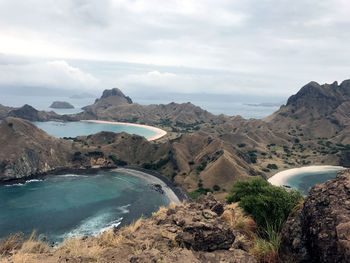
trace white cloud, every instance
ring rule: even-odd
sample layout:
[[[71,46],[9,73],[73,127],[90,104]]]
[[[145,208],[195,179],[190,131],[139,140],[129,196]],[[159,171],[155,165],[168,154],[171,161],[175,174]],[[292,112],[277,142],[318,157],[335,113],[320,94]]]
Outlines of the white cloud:
[[[29,63],[21,64],[0,64],[0,86],[33,86],[50,88],[73,89],[80,89],[90,90],[96,88],[100,81],[93,76],[80,70],[79,68],[73,67],[63,60],[53,60],[55,61]]]
[[[111,85],[118,81],[127,88],[145,85],[163,89],[175,90],[184,87],[191,91],[207,90],[223,93],[242,91],[259,93],[266,90],[273,90],[289,94],[296,91],[302,85],[311,80],[322,82],[349,78],[350,67],[348,62],[350,34],[346,34],[350,23],[348,12],[350,5],[349,0],[296,0],[291,2],[287,0],[200,0],[171,0],[167,1],[153,0],[25,0],[0,0],[0,53],[42,57],[56,60],[83,59],[94,66],[94,60],[114,62],[119,61],[148,65],[147,70],[138,71],[136,66],[121,74],[118,67],[100,75],[97,71],[104,71],[91,66],[79,74],[65,65],[50,64],[25,66],[13,68],[14,72],[22,72],[21,76],[6,71],[12,82],[27,82],[65,86],[54,83],[54,79],[69,86],[96,86],[96,78],[105,84]],[[39,68],[52,78],[26,72],[33,71],[33,68]],[[183,73],[173,72],[169,67],[180,67],[191,72]],[[203,74],[203,69],[220,71],[220,74]],[[2,82],[11,82],[4,78]]]

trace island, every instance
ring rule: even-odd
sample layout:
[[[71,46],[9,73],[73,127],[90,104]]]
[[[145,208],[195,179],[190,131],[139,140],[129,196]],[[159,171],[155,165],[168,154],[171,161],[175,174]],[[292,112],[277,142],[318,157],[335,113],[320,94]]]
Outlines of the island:
[[[61,109],[73,109],[74,107],[74,106],[67,102],[63,101],[54,101],[50,106],[50,108]]]

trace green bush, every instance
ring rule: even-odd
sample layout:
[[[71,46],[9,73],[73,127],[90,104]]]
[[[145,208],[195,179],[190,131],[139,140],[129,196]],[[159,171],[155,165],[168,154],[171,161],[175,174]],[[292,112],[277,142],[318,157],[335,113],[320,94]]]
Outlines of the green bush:
[[[275,164],[268,164],[267,167],[269,169],[278,169],[278,166]]]
[[[213,191],[207,188],[205,188],[199,187],[198,189],[189,193],[189,194],[192,199],[196,199],[201,195],[205,195],[209,192],[211,192]]]
[[[219,185],[214,185],[213,188],[214,191],[219,191],[221,189]]]
[[[119,159],[114,155],[110,155],[109,157],[115,164],[119,166],[123,166],[127,165],[127,162],[123,161],[124,160]]]
[[[302,198],[302,195],[297,191],[287,191],[281,187],[274,186],[260,178],[255,178],[249,181],[237,181],[226,198],[228,203],[237,202],[239,201],[242,208],[251,215],[261,230],[266,231],[269,226],[273,226],[278,233],[293,207],[295,207]]]

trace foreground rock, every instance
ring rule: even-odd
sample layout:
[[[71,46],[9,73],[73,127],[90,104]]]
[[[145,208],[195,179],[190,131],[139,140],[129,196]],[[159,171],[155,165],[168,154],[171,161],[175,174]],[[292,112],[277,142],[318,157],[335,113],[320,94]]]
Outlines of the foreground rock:
[[[317,185],[311,190],[309,195],[306,199],[303,207],[294,217],[290,217],[286,223],[283,230],[282,244],[280,250],[283,262],[287,262],[287,260],[294,260],[291,262],[324,262],[341,263],[350,262],[350,169],[338,173],[336,178],[323,184]]]
[[[54,101],[50,106],[50,108],[61,109],[73,109],[74,107],[73,105],[67,102],[63,101]]]
[[[69,240],[57,248],[50,251],[26,253],[27,262],[117,262],[124,263],[129,262],[133,263],[152,262],[192,262],[196,263],[205,262],[217,263],[221,262],[234,263],[257,263],[257,259],[248,252],[251,246],[251,238],[246,233],[255,229],[256,225],[250,218],[243,216],[241,210],[234,206],[226,206],[218,202],[211,196],[207,196],[194,203],[184,203],[178,206],[172,204],[167,208],[162,208],[148,220],[140,219],[133,225],[114,231],[106,232],[97,237]],[[9,262],[22,256],[21,250],[6,257],[0,258],[1,262]],[[245,224],[245,229],[239,228],[235,220]]]

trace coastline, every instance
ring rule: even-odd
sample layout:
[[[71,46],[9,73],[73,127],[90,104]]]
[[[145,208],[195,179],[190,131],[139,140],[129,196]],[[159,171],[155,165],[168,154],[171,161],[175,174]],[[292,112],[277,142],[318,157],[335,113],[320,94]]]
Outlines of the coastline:
[[[151,184],[160,184],[165,194],[167,195],[171,202],[174,202],[178,204],[184,201],[191,201],[191,199],[185,190],[172,182],[166,177],[154,171],[148,170],[143,168],[130,166],[119,167],[115,166],[115,167],[86,168],[85,169],[79,168],[59,168],[45,173],[32,175],[24,178],[12,178],[9,180],[0,181],[0,186],[12,185],[19,184],[23,184],[29,181],[34,180],[44,180],[51,175],[56,175],[58,176],[68,174],[88,175],[92,175],[100,171],[118,171],[128,173],[134,176],[146,179]]]
[[[130,166],[123,167],[119,167],[113,170],[113,171],[125,173],[141,178],[145,179],[147,181],[151,184],[156,184],[161,185],[162,189],[164,193],[170,200],[172,202],[179,204],[183,201],[189,201],[191,200],[186,191],[182,188],[178,186],[173,183],[166,177],[154,171],[148,170],[143,168]]]
[[[310,172],[316,172],[333,171],[345,169],[344,167],[340,166],[335,166],[325,165],[319,166],[313,165],[315,166],[309,166],[297,168],[294,168],[282,171],[277,173],[268,179],[268,183],[269,182],[273,185],[278,186],[282,186],[286,184],[287,180],[296,175],[301,173]]]
[[[156,135],[150,138],[147,138],[148,141],[151,141],[156,140],[166,135],[167,133],[167,132],[159,128],[147,125],[137,124],[133,123],[117,122],[110,121],[96,120],[80,120],[83,122],[89,122],[107,124],[118,124],[122,125],[138,127],[143,128],[156,132]]]

